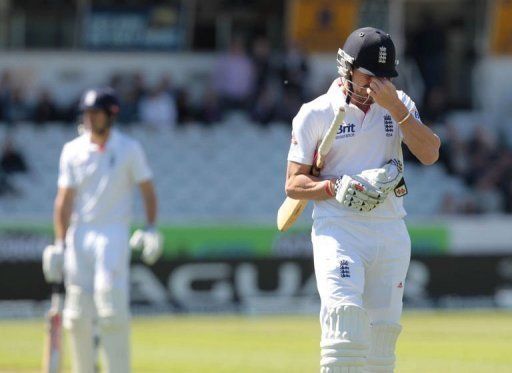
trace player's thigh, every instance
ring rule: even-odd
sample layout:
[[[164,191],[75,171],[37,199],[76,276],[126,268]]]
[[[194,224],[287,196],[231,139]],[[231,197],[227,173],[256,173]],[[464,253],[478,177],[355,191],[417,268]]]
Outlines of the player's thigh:
[[[322,303],[322,308],[328,308],[343,304],[350,305],[362,306],[362,294],[364,289],[365,273],[365,268],[360,252],[360,244],[352,234],[348,234],[349,227],[341,225],[338,221],[329,219],[320,219],[315,222],[312,234],[312,239],[314,254],[314,262],[317,285]]]
[[[88,246],[88,242],[91,238],[91,232],[84,228],[80,227],[71,227],[68,231],[66,237],[65,262],[64,266],[65,280],[66,286],[76,286],[92,294],[94,286],[94,277],[95,265],[93,253]]]
[[[372,322],[382,321],[398,323],[402,312],[402,301],[405,284],[405,279],[410,261],[411,246],[409,236],[402,221],[390,224],[382,231],[384,246],[375,262],[369,267],[366,276],[365,286],[363,298],[364,303],[364,307],[368,313]]]
[[[128,290],[129,263],[130,259],[130,251],[128,241],[128,228],[115,226],[103,229],[98,232],[95,245],[95,255],[96,257],[94,286],[96,290],[109,289],[114,288]]]

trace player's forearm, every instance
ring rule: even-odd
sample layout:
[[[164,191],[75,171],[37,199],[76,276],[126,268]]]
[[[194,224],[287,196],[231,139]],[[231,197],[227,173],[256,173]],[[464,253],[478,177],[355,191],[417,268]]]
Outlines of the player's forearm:
[[[401,128],[404,135],[404,141],[412,153],[425,165],[430,165],[434,163],[438,160],[439,156],[440,141],[439,137],[432,132],[429,128],[415,119],[411,119],[408,123],[404,123]]]
[[[436,162],[439,156],[440,140],[438,136],[434,134],[432,130],[423,124],[412,115],[412,114],[407,117],[408,113],[408,111],[404,104],[401,102],[389,112],[397,122],[401,121],[406,117],[408,118],[399,125],[404,137],[404,142],[415,156],[425,165],[430,165]]]
[[[72,204],[61,196],[57,196],[55,201],[54,216],[54,227],[55,241],[59,240],[64,241],[65,239],[66,233],[70,223],[72,211]]]
[[[157,211],[157,199],[154,187],[151,181],[141,182],[140,186],[145,208],[146,216],[146,220],[148,225],[153,225],[156,223]]]
[[[328,180],[324,180],[310,175],[301,174],[289,177],[286,184],[286,193],[288,197],[300,200],[324,200],[334,197],[334,187],[332,181]]]
[[[157,204],[156,197],[153,193],[153,195],[148,197],[145,201],[146,218],[148,225],[153,225],[156,223],[157,211]]]

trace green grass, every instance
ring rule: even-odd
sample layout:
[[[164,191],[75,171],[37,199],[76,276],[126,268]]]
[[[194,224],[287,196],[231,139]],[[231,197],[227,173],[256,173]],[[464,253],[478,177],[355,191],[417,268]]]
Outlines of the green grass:
[[[252,317],[224,316],[168,316],[149,318],[137,318],[132,322],[133,372],[318,372],[319,325],[316,316],[286,316]],[[396,372],[430,373],[435,372],[491,373],[512,372],[512,312],[429,312],[425,313],[406,313],[402,321],[404,328],[398,344],[398,362]],[[0,372],[39,372],[45,326],[41,320],[0,321]],[[69,372],[69,361],[67,357],[65,364]]]

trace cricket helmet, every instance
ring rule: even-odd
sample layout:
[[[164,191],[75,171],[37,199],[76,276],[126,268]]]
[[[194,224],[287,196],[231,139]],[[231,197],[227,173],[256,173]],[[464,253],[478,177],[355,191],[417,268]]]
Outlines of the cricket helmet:
[[[389,34],[379,29],[371,27],[365,27],[356,30],[351,33],[347,39],[342,49],[338,50],[337,58],[338,72],[344,78],[348,79],[353,69],[358,69],[364,73],[378,77],[385,77],[389,78],[399,76],[396,67],[399,63],[396,59],[396,52],[394,44]]]
[[[119,113],[120,109],[120,105],[119,100],[115,92],[112,88],[108,87],[103,87],[105,88],[91,89],[87,90],[83,95],[80,101],[79,108],[80,112],[84,113],[83,112],[89,109],[97,109],[104,110],[109,116],[113,116]]]

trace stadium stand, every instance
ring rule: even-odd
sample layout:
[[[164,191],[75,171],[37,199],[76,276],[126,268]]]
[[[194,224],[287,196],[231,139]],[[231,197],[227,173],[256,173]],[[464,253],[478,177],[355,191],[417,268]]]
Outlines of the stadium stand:
[[[195,221],[258,222],[273,223],[276,211],[284,196],[284,179],[286,164],[286,155],[289,142],[289,127],[281,123],[274,123],[264,128],[252,121],[243,112],[232,112],[224,117],[223,121],[207,127],[197,123],[189,123],[174,130],[156,131],[139,124],[120,127],[122,131],[127,131],[141,142],[148,155],[149,161],[156,175],[155,180],[161,203],[161,214],[163,221]],[[77,135],[76,127],[57,123],[36,127],[30,123],[20,123],[11,129],[0,125],[0,138],[4,138],[7,133],[22,150],[29,166],[29,173],[12,175],[8,178],[18,192],[15,196],[0,197],[0,215],[4,217],[11,216],[30,217],[38,220],[51,218],[59,155],[63,144]],[[405,171],[409,192],[405,202],[408,213],[412,216],[435,215],[442,213],[461,213],[461,207],[451,207],[450,202],[459,206],[474,193],[460,175],[449,174],[445,164],[441,162],[429,167],[423,167],[413,162],[407,162]],[[471,124],[477,125],[479,118],[458,113],[449,120],[457,128],[457,132],[466,142],[471,140]]]

